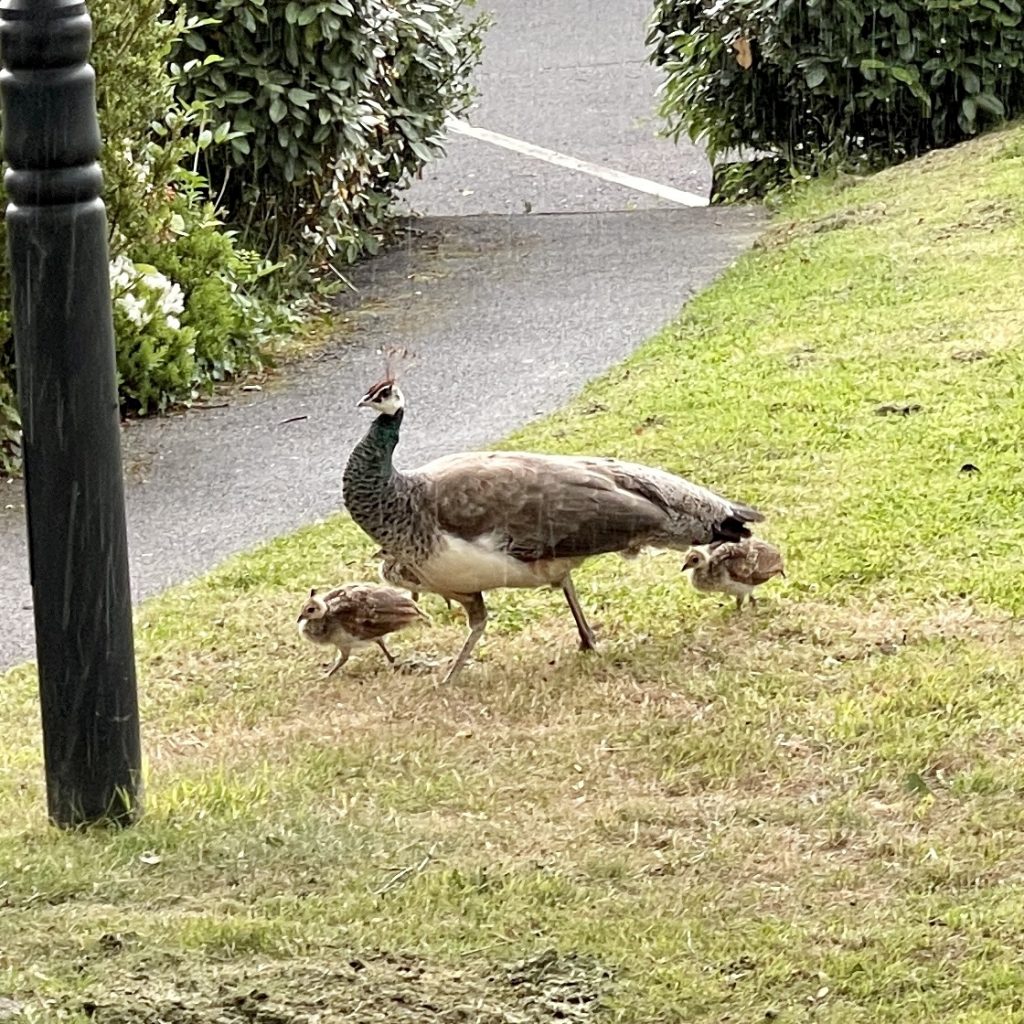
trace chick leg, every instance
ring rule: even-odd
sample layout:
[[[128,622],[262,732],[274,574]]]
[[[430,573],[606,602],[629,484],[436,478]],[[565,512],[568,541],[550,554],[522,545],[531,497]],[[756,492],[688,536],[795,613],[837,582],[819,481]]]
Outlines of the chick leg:
[[[350,653],[348,649],[339,648],[337,656],[334,662],[325,674],[325,678],[332,675],[347,662]]]
[[[574,618],[578,629],[580,640],[579,646],[581,651],[587,651],[596,649],[596,638],[583,613],[571,576],[567,575],[562,583],[562,589]]]
[[[451,683],[464,666],[472,651],[483,634],[485,630],[487,619],[487,610],[482,595],[478,593],[463,597],[457,595],[455,599],[465,608],[470,632],[453,663],[444,677],[442,683]]]
[[[396,659],[388,650],[384,643],[383,638],[378,638],[374,641],[379,647],[385,656],[389,663],[389,664],[394,665]]]

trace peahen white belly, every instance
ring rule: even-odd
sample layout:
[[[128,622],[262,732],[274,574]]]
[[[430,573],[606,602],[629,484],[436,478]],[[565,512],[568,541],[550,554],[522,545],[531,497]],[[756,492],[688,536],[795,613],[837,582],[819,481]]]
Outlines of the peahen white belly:
[[[468,540],[447,534],[442,534],[442,542],[433,555],[416,565],[417,575],[423,579],[428,589],[441,593],[473,594],[501,588],[533,588],[561,582],[570,571],[582,563],[583,558],[563,558],[526,562],[512,556],[500,549],[498,537],[490,535]]]

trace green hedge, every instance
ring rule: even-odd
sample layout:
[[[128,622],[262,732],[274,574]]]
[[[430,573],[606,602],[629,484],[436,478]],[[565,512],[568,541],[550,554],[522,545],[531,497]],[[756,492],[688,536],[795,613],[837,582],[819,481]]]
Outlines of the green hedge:
[[[913,0],[876,4],[861,0],[719,0],[715,3],[686,0],[657,0],[648,43],[667,76],[662,106],[671,133],[703,141],[713,162],[731,150],[758,150],[775,156],[803,174],[828,168],[878,167],[961,141],[989,123],[1024,110],[1024,20],[1019,0]]]
[[[461,112],[471,99],[469,75],[480,57],[482,20],[470,21],[463,0],[186,0],[190,13],[208,23],[184,34],[175,53],[178,62],[194,61],[178,93],[186,100],[203,102],[213,123],[230,122],[234,134],[228,144],[204,152],[204,173],[245,242],[276,259],[297,251],[324,263],[342,265],[378,248],[395,193],[440,150],[444,118]],[[222,58],[214,63],[197,63],[211,52]]]

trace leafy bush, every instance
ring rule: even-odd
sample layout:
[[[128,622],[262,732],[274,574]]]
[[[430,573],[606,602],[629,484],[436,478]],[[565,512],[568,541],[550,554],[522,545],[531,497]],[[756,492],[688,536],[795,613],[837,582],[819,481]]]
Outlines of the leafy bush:
[[[6,367],[0,363],[0,475],[11,472],[17,463],[20,453],[21,424],[14,392],[9,381],[5,379]]]
[[[266,269],[249,255],[236,249],[232,238],[224,232],[204,194],[201,179],[185,166],[205,139],[196,139],[191,127],[202,111],[183,107],[174,97],[174,80],[168,68],[168,56],[177,34],[187,28],[183,13],[165,19],[165,0],[90,0],[95,35],[91,59],[97,71],[97,103],[105,144],[102,159],[110,234],[111,278],[121,400],[126,409],[145,412],[189,399],[211,382],[251,365],[257,357],[257,343],[272,321],[269,310],[247,293]],[[0,471],[11,471],[18,455],[19,424],[13,399],[13,349],[9,319],[9,281],[6,264],[0,266]],[[0,253],[6,250],[0,220]]]
[[[861,0],[715,0],[657,0],[648,43],[668,76],[661,110],[674,137],[682,133],[704,142],[713,161],[732,149],[753,150],[781,158],[801,173],[816,173],[826,167],[868,168],[880,166],[963,140],[991,121],[1024,111],[1024,21],[1019,0],[906,0],[877,4]]]
[[[300,251],[325,263],[349,263],[363,253],[377,251],[395,193],[440,150],[444,118],[461,112],[472,98],[468,78],[480,55],[482,21],[465,20],[466,0],[187,0],[188,11],[205,23],[183,34],[174,55],[184,72],[179,97],[206,105],[212,123],[229,121],[236,135],[225,145],[204,151],[204,173],[246,244],[276,258]],[[223,58],[214,63],[200,63],[211,52]]]

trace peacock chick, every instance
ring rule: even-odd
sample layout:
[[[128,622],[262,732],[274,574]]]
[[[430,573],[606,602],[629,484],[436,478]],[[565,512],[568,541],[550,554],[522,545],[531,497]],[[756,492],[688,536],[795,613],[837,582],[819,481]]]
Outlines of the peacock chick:
[[[689,552],[681,567],[683,571],[691,571],[691,582],[698,591],[723,593],[735,598],[737,610],[741,609],[745,600],[756,606],[753,590],[776,576],[785,577],[783,557],[777,548],[758,538],[751,537],[738,542],[722,543],[709,549],[695,548]]]
[[[374,644],[379,647],[391,665],[395,664],[395,658],[384,643],[384,637],[420,622],[431,623],[430,617],[409,597],[395,588],[369,583],[356,583],[339,586],[321,593],[317,588],[311,589],[298,618],[298,629],[301,635],[314,644],[337,647],[337,657],[326,673],[328,677],[346,663],[353,650]]]

